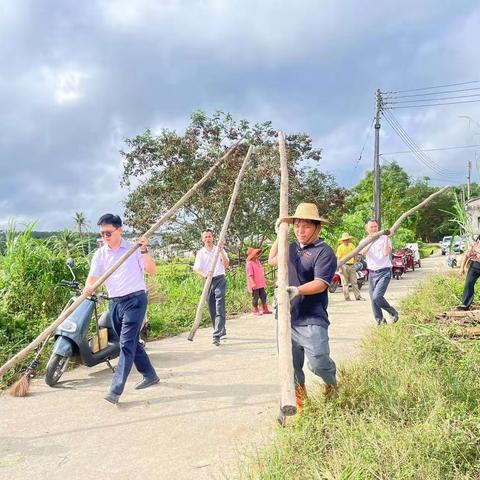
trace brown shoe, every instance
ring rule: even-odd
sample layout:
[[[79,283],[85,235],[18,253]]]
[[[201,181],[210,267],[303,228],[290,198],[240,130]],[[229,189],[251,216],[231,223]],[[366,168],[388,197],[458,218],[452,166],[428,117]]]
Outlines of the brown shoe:
[[[304,401],[307,397],[307,392],[305,384],[300,384],[295,387],[295,395],[296,399],[297,413],[301,414],[304,408]]]

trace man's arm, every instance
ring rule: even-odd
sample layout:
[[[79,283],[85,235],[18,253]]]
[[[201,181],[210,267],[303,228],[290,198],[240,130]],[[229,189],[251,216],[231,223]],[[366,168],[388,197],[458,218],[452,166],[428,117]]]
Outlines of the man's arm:
[[[276,267],[278,264],[278,258],[277,260],[278,252],[278,243],[276,239],[273,244],[269,253],[268,260],[268,264],[271,266]]]
[[[221,242],[218,247],[220,250],[220,259],[224,267],[224,268],[228,268],[230,264],[230,262],[228,258],[225,253],[224,248],[224,242]]]
[[[298,286],[299,294],[302,295],[312,295],[320,293],[324,291],[328,288],[328,284],[327,284],[321,280],[317,279],[315,279],[302,285]]]
[[[465,253],[462,257],[461,263],[460,264],[460,268],[459,275],[463,275],[465,272],[465,268],[467,263],[469,259],[469,256],[466,254]]]
[[[94,276],[89,274],[86,280],[84,288],[82,292],[82,293],[88,295],[86,296],[91,296],[95,294],[95,292],[91,287],[95,284],[99,277]]]
[[[384,256],[390,256],[390,255],[392,251],[392,244],[390,238],[387,236],[385,240],[383,254],[384,252]]]

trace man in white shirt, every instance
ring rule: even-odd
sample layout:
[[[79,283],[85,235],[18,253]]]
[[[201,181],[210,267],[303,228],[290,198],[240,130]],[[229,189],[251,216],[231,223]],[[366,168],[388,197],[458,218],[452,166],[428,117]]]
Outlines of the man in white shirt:
[[[226,330],[225,326],[226,322],[225,311],[225,291],[226,287],[225,270],[229,265],[229,261],[228,257],[224,251],[223,244],[215,246],[213,242],[213,231],[207,228],[202,234],[202,241],[205,245],[197,253],[193,268],[195,272],[204,278],[206,278],[212,266],[213,259],[218,247],[220,250],[220,255],[214,270],[211,284],[208,295],[208,306],[213,328],[213,345],[220,346],[220,338],[226,336]]]
[[[367,267],[369,271],[369,290],[372,308],[375,319],[378,326],[387,323],[383,315],[382,309],[386,311],[390,314],[394,323],[398,321],[398,313],[396,309],[390,305],[384,297],[391,278],[391,262],[390,257],[392,250],[392,244],[390,238],[386,235],[382,235],[381,237],[364,248],[361,253],[366,256]],[[368,236],[372,236],[378,232],[378,224],[376,220],[369,220],[366,224],[366,229]]]

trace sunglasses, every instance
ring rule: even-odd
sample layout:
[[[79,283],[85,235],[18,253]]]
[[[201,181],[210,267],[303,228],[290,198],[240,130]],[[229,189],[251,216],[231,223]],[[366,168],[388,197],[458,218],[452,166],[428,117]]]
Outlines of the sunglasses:
[[[117,228],[112,231],[101,231],[100,233],[101,237],[103,237],[110,238],[115,231],[119,229]]]

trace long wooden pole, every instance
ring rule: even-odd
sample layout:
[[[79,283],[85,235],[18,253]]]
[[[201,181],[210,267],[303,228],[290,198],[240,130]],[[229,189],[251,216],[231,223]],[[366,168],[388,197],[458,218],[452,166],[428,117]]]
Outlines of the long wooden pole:
[[[279,375],[281,391],[281,402],[280,407],[283,414],[287,416],[295,415],[296,409],[291,330],[290,302],[288,293],[286,289],[288,285],[288,236],[289,226],[286,222],[281,222],[278,229],[277,239],[278,245],[277,301],[278,315],[278,355]],[[279,218],[283,218],[288,217],[288,176],[287,153],[284,134],[281,130],[278,134],[280,158],[281,181],[280,184],[280,207]]]
[[[362,241],[359,244],[354,250],[344,257],[339,260],[337,264],[338,269],[342,266],[349,260],[354,257],[369,244],[374,242],[383,235],[388,235],[393,236],[400,226],[403,221],[404,221],[414,213],[428,204],[436,197],[442,194],[451,187],[447,186],[435,192],[425,199],[419,204],[401,215],[396,221],[391,228],[382,230],[373,235],[366,238]]]
[[[14,366],[32,351],[48,337],[49,337],[60,324],[77,309],[80,304],[89,296],[82,293],[70,306],[61,313],[59,317],[27,346],[0,367],[0,378],[10,369]],[[180,208],[213,174],[219,167],[233,152],[242,140],[240,140],[230,148],[208,171],[197,183],[176,202],[174,206],[167,211],[144,235],[148,238]],[[91,286],[92,290],[98,289],[104,282],[108,278],[139,248],[140,244],[135,244]]]
[[[213,276],[220,254],[220,249],[218,246],[214,255],[210,269],[207,273],[202,292],[197,308],[194,322],[189,334],[188,339],[189,341],[193,341],[196,332],[200,325],[208,294],[212,281]],[[239,192],[241,183],[248,163],[253,150],[253,146],[250,146],[244,160],[236,180],[235,184],[223,225],[217,241],[218,241],[217,245],[220,245],[224,243],[235,203]]]

